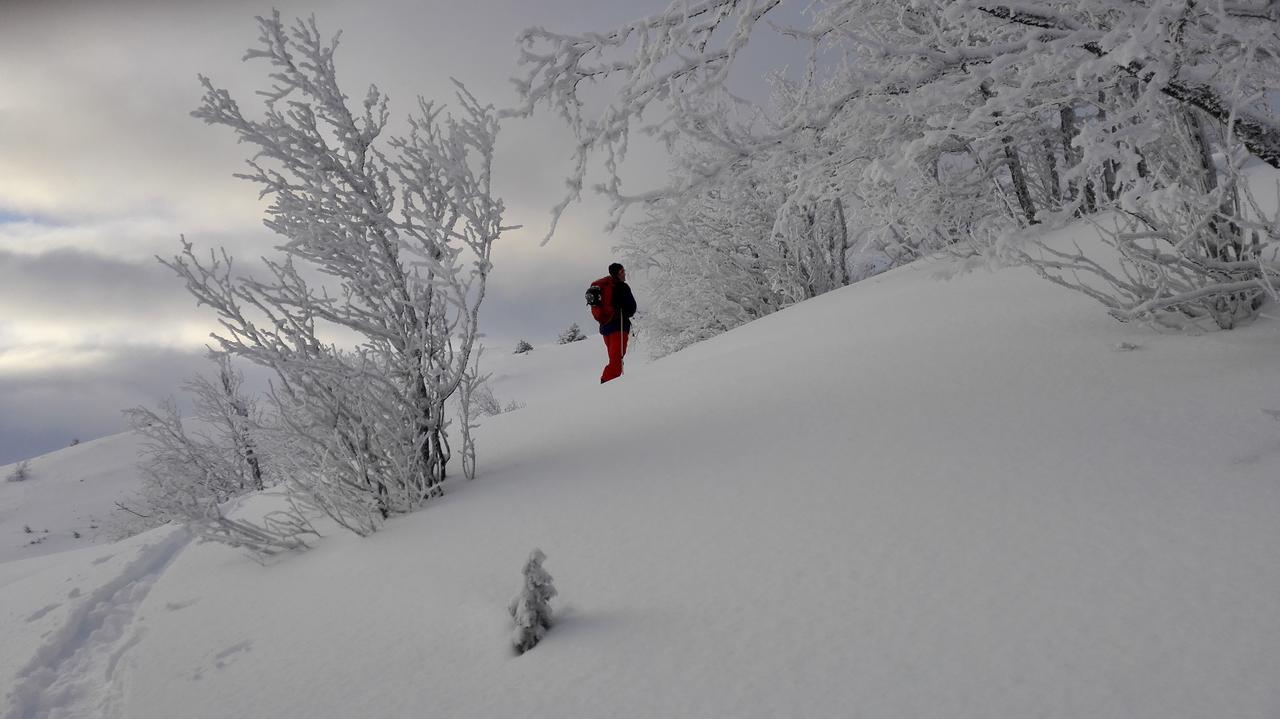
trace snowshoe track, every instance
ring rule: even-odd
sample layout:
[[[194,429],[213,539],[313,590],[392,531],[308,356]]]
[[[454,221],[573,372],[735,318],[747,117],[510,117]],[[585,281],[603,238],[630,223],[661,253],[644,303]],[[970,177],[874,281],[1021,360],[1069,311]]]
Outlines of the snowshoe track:
[[[3,719],[109,719],[120,716],[121,683],[116,679],[116,671],[124,654],[141,639],[145,629],[135,626],[138,608],[164,570],[192,539],[184,529],[176,529],[157,542],[143,546],[134,559],[114,578],[83,598],[64,624],[52,633],[18,674],[16,685],[8,695],[8,707]]]

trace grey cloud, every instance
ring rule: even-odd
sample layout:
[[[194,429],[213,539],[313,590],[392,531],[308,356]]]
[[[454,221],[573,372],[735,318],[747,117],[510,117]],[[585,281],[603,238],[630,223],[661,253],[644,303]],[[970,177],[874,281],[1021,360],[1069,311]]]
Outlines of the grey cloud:
[[[124,431],[128,426],[121,414],[122,410],[139,405],[153,405],[168,396],[177,395],[180,384],[198,373],[208,373],[212,365],[205,360],[203,353],[153,348],[131,348],[113,353],[109,359],[91,366],[23,374],[19,377],[0,377],[0,465],[34,456],[67,446],[74,439],[87,440]],[[252,372],[256,386],[263,386],[262,373],[256,370]]]
[[[253,257],[266,253],[278,242],[278,238],[263,227],[258,219],[232,218],[221,224],[206,226],[196,220],[186,220],[163,215],[153,215],[82,222],[67,221],[61,222],[0,219],[0,249],[17,254],[37,255],[59,250],[71,250],[133,263],[153,262],[156,256],[170,256],[181,250],[180,238],[185,236],[198,246],[209,247],[225,246],[236,256],[246,255]]]
[[[251,184],[232,178],[249,154],[224,128],[208,128],[189,116],[202,94],[194,76],[202,72],[233,93],[251,113],[256,103],[252,91],[264,83],[266,70],[260,62],[241,63],[241,54],[258,36],[252,15],[267,8],[251,1],[197,2],[55,0],[49,3],[27,3],[0,25],[0,64],[31,70],[0,78],[9,105],[0,119],[0,209],[46,215],[61,220],[91,222],[113,217],[161,217],[181,232],[256,225],[263,209]],[[371,81],[390,94],[395,118],[409,111],[417,94],[447,102],[453,94],[450,76],[464,81],[481,99],[502,107],[517,101],[508,79],[517,73],[515,35],[527,25],[539,24],[571,30],[604,27],[641,12],[629,3],[609,4],[580,0],[528,3],[517,0],[466,3],[384,0],[370,4],[289,1],[277,3],[285,17],[315,13],[324,32],[343,31],[338,68],[348,92],[356,95]],[[573,139],[553,114],[543,111],[530,120],[514,121],[503,127],[495,183],[510,205],[538,208],[536,213],[519,221],[545,225],[547,209],[562,197]],[[645,153],[643,158],[662,170],[661,153]]]
[[[38,255],[17,254],[0,250],[0,310],[8,317],[39,321],[95,321],[103,318],[134,317],[140,322],[152,322],[191,317],[194,303],[175,274],[155,261],[126,262],[71,249],[61,249]]]
[[[0,118],[0,208],[47,212],[78,219],[161,210],[186,217],[257,216],[254,188],[229,176],[240,169],[247,152],[223,129],[205,127],[189,115],[202,94],[194,76],[203,72],[253,109],[253,90],[263,84],[266,70],[260,62],[241,63],[241,54],[258,36],[252,16],[267,9],[252,2],[161,2],[157,0],[56,2],[23,5],[0,23],[0,64],[28,69],[0,79],[9,106]],[[508,79],[517,72],[515,34],[532,23],[576,29],[605,27],[638,12],[626,4],[611,5],[580,0],[532,3],[513,1],[468,3],[391,0],[359,5],[334,2],[278,2],[285,17],[315,13],[324,32],[344,31],[338,67],[347,90],[355,96],[371,81],[390,94],[396,116],[409,111],[417,94],[443,101],[453,98],[452,76],[464,81],[483,100],[503,107],[517,101]],[[517,202],[526,191],[542,206],[547,186],[558,196],[572,140],[556,120],[546,112],[530,122],[511,122],[505,130],[498,173],[518,179],[502,189]]]

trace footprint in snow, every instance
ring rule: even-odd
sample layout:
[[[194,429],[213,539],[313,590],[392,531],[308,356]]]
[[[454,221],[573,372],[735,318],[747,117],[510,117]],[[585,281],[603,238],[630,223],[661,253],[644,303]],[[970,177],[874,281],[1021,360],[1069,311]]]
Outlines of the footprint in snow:
[[[252,646],[252,641],[245,640],[227,648],[215,655],[214,660],[214,666],[219,670],[225,668],[230,662],[226,660],[238,654],[248,652]]]
[[[214,655],[213,660],[213,668],[217,670],[221,670],[225,668],[233,662],[236,655],[250,651],[252,647],[252,641],[246,640],[230,646]],[[190,671],[189,681],[198,681],[202,680],[207,669],[203,666],[199,666]]]
[[[55,603],[46,606],[38,610],[24,620],[29,623],[37,621],[45,616],[50,612],[60,607],[61,603]]]

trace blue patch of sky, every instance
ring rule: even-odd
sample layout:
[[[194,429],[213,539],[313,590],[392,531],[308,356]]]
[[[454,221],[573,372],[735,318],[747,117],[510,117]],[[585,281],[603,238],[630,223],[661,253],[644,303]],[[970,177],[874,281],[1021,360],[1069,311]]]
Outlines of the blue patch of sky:
[[[56,225],[57,223],[48,218],[33,215],[0,207],[0,225],[7,224],[27,223],[45,225]]]

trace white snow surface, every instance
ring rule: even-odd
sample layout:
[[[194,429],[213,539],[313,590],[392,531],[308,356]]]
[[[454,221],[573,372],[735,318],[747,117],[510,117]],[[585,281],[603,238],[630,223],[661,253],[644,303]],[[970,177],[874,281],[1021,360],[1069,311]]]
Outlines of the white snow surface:
[[[225,546],[189,543],[183,531],[164,527],[123,543],[0,564],[0,692],[9,702],[1,717],[211,718],[246,717],[1092,717],[1276,717],[1280,710],[1280,425],[1263,411],[1280,408],[1280,323],[1268,318],[1234,331],[1186,337],[1115,323],[1092,301],[1013,269],[936,281],[937,263],[902,268],[788,309],[654,363],[633,362],[620,381],[597,384],[605,353],[598,339],[492,359],[496,395],[528,406],[487,420],[479,432],[479,477],[451,480],[446,497],[362,540],[333,529],[313,549],[260,565]],[[507,608],[526,558],[538,546],[556,586],[556,624],[533,651],[515,657]],[[74,465],[87,476],[124,460],[87,444]],[[278,500],[261,496],[244,508],[256,512]]]
[[[6,481],[18,463],[0,467],[0,563],[60,552],[109,541],[109,519],[116,510],[115,502],[124,501],[141,485],[137,459],[142,440],[131,432],[77,444],[30,460],[28,479],[20,482]]]

